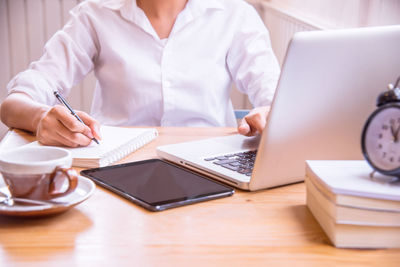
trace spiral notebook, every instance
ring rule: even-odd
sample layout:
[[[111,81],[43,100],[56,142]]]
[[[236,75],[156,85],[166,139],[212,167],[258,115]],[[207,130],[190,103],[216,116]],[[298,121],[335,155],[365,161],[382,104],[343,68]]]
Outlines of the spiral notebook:
[[[158,133],[156,129],[152,128],[129,128],[109,126],[102,125],[101,128],[101,134],[102,138],[99,145],[93,142],[87,147],[69,148],[64,148],[72,152],[73,160],[72,166],[81,167],[91,168],[107,166],[123,158],[129,154],[137,150],[157,137]],[[37,145],[42,145],[36,141],[35,142],[28,144],[28,146]]]

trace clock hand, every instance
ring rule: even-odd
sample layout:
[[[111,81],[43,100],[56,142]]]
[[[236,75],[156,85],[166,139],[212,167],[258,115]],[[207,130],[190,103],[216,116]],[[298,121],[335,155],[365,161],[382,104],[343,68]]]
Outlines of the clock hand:
[[[393,124],[391,124],[390,128],[392,136],[393,136],[393,142],[397,142],[397,138],[398,128],[396,132],[394,129]]]
[[[394,142],[397,142],[398,140],[398,134],[400,130],[400,124],[396,129],[394,133]]]

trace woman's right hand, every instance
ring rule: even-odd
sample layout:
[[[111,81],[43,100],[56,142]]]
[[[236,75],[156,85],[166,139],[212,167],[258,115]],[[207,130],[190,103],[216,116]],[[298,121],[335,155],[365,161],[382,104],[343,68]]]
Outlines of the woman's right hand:
[[[50,106],[39,103],[35,101],[27,94],[18,92],[9,94],[1,104],[0,109],[1,120],[10,128],[14,128],[21,129],[36,133],[38,141],[44,144],[49,145],[77,147],[78,146],[86,146],[90,143],[93,136],[100,141],[100,124],[86,113],[80,111],[76,112],[80,118],[84,121],[85,125],[80,122],[70,113],[68,109],[63,106]]]
[[[83,124],[74,117],[66,107],[59,105],[57,105],[45,111],[41,114],[36,127],[36,132],[37,140],[41,143],[47,145],[76,147],[89,145],[94,137],[99,140],[101,139],[100,134],[100,124],[86,113],[81,111],[76,111],[76,113],[82,120],[86,124]]]

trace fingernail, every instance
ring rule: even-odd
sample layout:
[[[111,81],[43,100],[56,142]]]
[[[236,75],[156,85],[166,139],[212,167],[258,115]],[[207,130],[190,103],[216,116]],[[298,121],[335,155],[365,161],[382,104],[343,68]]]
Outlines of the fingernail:
[[[87,138],[88,137],[91,139],[95,138],[94,137],[91,131],[90,130],[87,134]]]

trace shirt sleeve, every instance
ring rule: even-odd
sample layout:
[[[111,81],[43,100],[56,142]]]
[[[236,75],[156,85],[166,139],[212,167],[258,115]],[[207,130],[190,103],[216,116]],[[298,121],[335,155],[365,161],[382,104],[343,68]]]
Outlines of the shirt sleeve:
[[[18,74],[8,83],[7,88],[9,94],[16,92],[21,92],[27,94],[37,101],[44,104],[52,105],[57,102],[53,94],[53,90],[59,90],[63,95],[67,95],[72,87],[80,82],[93,68],[93,63],[98,52],[98,47],[96,44],[95,31],[92,29],[89,17],[86,12],[84,3],[76,7],[70,12],[71,18],[64,27],[53,35],[45,45],[43,54],[39,60],[32,62],[26,70]]]
[[[254,107],[270,105],[272,101],[280,74],[280,69],[279,64],[272,49],[268,31],[258,14],[252,6],[246,4],[247,8],[240,13],[242,17],[239,21],[235,35],[227,56],[227,62],[229,70],[238,90],[248,95],[250,101]]]

